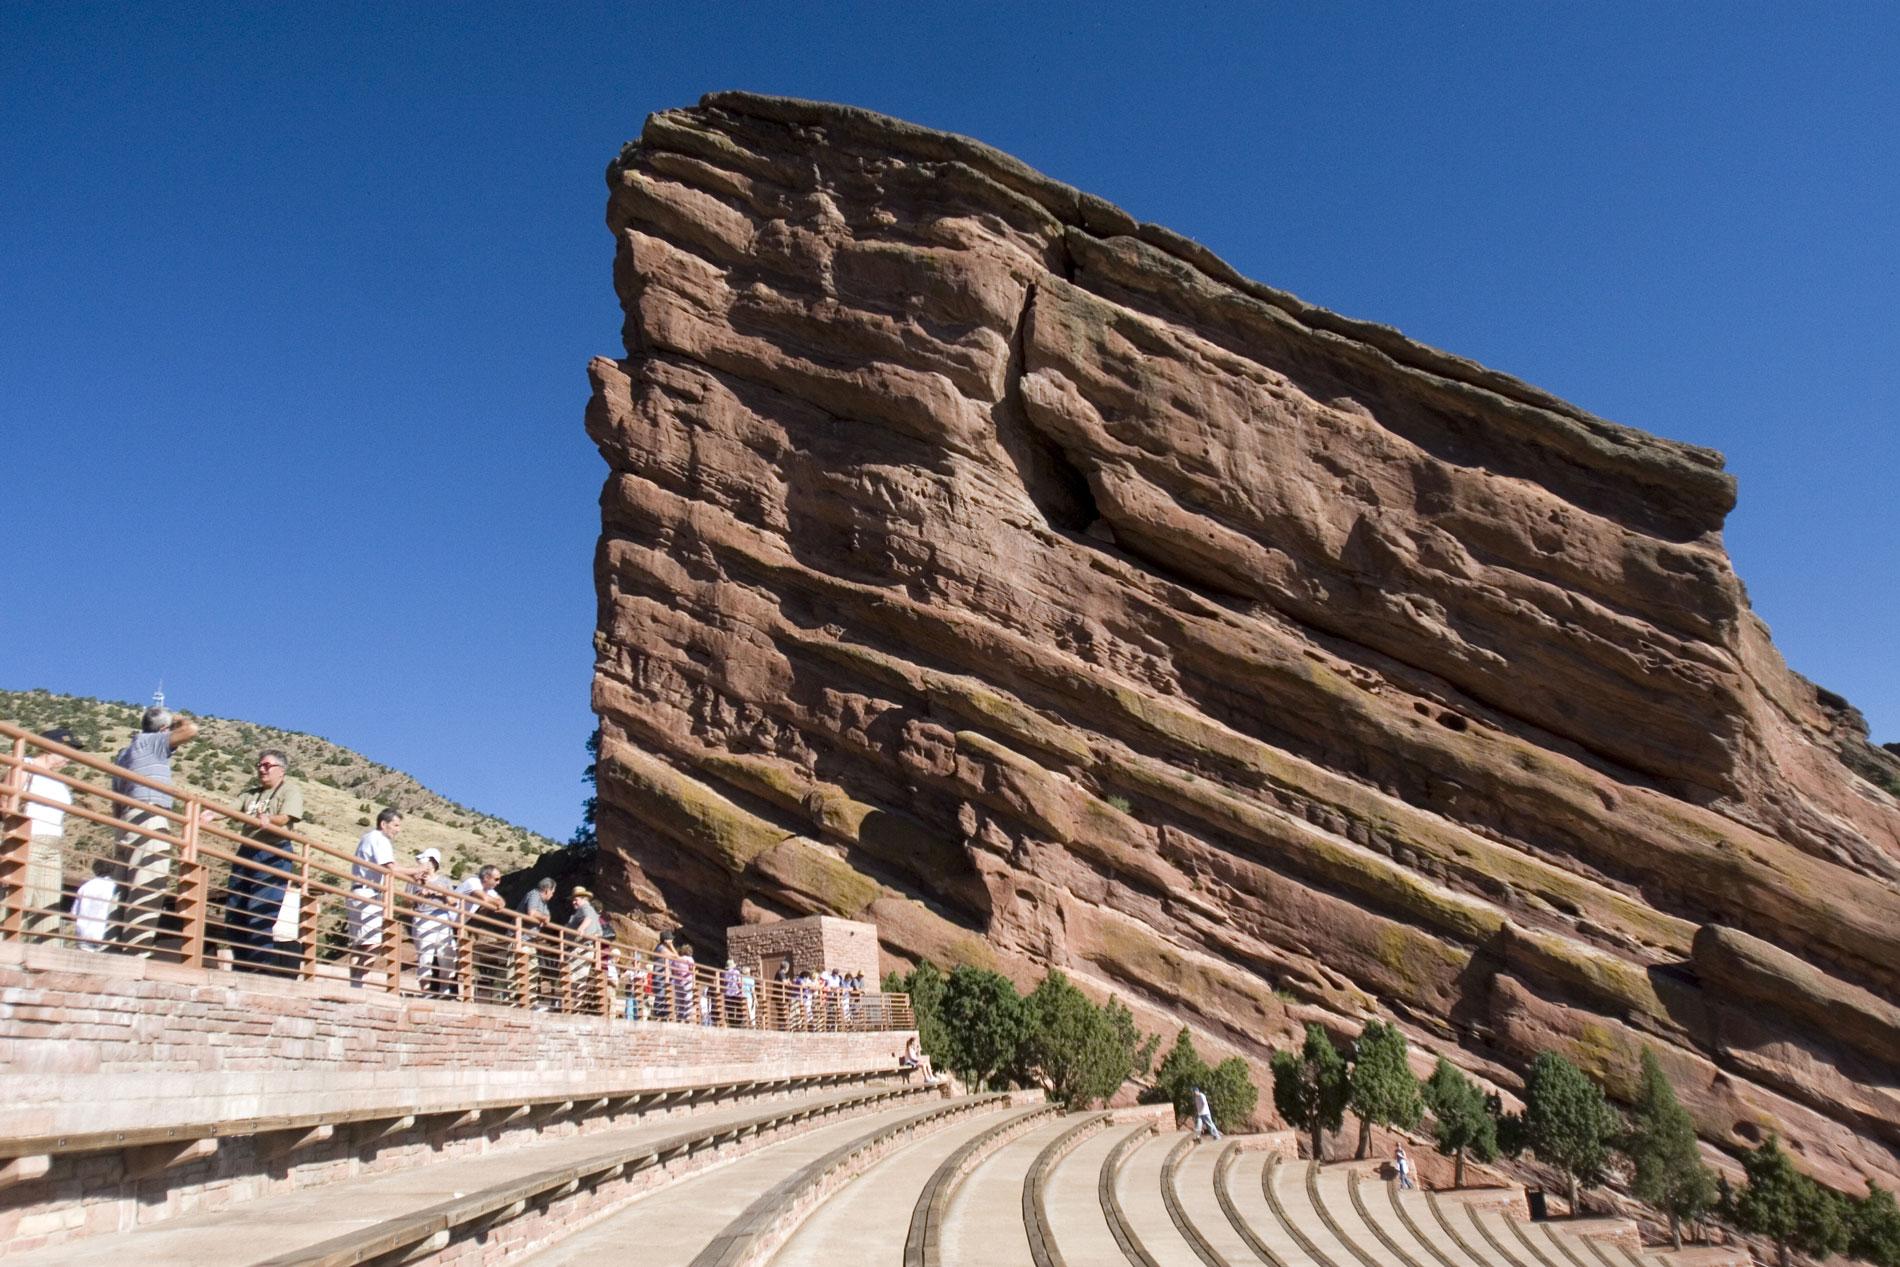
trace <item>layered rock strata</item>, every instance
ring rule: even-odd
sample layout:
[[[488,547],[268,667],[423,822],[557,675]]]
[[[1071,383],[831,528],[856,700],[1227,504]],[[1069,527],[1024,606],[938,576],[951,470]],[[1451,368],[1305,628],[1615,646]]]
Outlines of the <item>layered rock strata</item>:
[[[1644,1044],[1657,1049],[1711,1144],[1735,1150],[1775,1129],[1829,1183],[1899,1182],[1900,763],[1872,745],[1853,710],[1786,669],[1748,604],[1719,537],[1736,492],[1718,454],[1613,425],[1513,379],[1244,279],[1204,249],[971,141],[844,107],[722,93],[652,119],[608,171],[626,356],[595,361],[587,428],[609,463],[597,564],[600,837],[609,896],[713,941],[731,921],[818,912],[876,921],[889,960],[989,963],[1026,980],[1047,966],[1255,1058],[1315,1017],[1348,1031],[1375,1014],[1508,1089],[1539,1048],[1561,1048],[1623,1090]]]

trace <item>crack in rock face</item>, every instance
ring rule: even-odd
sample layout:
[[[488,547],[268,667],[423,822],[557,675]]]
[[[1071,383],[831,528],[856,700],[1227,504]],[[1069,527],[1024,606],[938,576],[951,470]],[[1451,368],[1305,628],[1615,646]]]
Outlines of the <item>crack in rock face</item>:
[[[588,430],[608,463],[598,557],[599,838],[607,897],[716,947],[727,924],[819,912],[876,921],[888,964],[978,962],[1026,981],[1057,965],[1095,995],[1120,995],[1149,1029],[1195,1028],[1204,1048],[1259,1058],[1315,1018],[1345,1034],[1377,1015],[1508,1092],[1539,1049],[1556,1048],[1627,1094],[1644,1045],[1655,1048],[1709,1142],[1734,1151],[1777,1129],[1815,1175],[1844,1188],[1899,1183],[1900,769],[1847,704],[1789,671],[1747,603],[1719,535],[1736,493],[1719,455],[1612,424],[1504,375],[1244,279],[1206,250],[973,142],[842,106],[719,93],[653,118],[607,171],[626,356],[593,361]]]

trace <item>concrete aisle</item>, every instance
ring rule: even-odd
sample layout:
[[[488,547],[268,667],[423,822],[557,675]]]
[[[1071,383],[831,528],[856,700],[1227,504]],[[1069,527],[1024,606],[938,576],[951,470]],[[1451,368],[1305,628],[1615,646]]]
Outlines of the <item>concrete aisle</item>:
[[[565,1237],[553,1245],[514,1261],[541,1267],[571,1267],[608,1262],[637,1261],[644,1267],[684,1267],[760,1195],[807,1163],[880,1128],[917,1114],[919,1105],[910,1106],[830,1124],[785,1141],[774,1143],[726,1164],[657,1189],[611,1215]]]
[[[1109,1126],[1089,1136],[1055,1167],[1044,1188],[1050,1235],[1064,1260],[1075,1267],[1098,1264],[1102,1267],[1116,1267],[1126,1261],[1108,1226],[1099,1197],[1100,1170],[1111,1149],[1133,1134],[1144,1134],[1150,1129],[1145,1123],[1137,1127]]]
[[[1474,1207],[1469,1207],[1466,1217],[1489,1232],[1491,1239],[1503,1247],[1504,1261],[1498,1267],[1557,1267],[1526,1247],[1511,1227],[1506,1216]],[[1489,1251],[1495,1252],[1491,1242],[1479,1232],[1473,1246],[1482,1252]]]
[[[1023,1183],[1034,1158],[1049,1142],[1076,1123],[1066,1118],[1059,1119],[1028,1131],[1001,1147],[972,1170],[951,1202],[940,1240],[943,1267],[1033,1267],[1021,1206]]]
[[[913,1142],[877,1164],[826,1201],[815,1211],[773,1259],[774,1267],[895,1267],[900,1264],[912,1215],[923,1188],[943,1160],[975,1136],[1007,1119],[1009,1110],[979,1114]]]
[[[1123,1211],[1131,1230],[1158,1263],[1167,1265],[1182,1264],[1198,1267],[1199,1260],[1172,1221],[1163,1200],[1161,1182],[1161,1169],[1168,1154],[1181,1137],[1179,1132],[1163,1131],[1160,1135],[1136,1147],[1125,1160],[1117,1188]]]

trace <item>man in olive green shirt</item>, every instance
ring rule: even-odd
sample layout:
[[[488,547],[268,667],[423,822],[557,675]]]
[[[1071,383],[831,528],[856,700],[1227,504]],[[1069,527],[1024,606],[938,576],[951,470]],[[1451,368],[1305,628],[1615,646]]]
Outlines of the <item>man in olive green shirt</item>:
[[[240,793],[237,808],[264,825],[241,828],[247,842],[239,847],[227,891],[226,924],[236,968],[248,971],[295,972],[301,954],[295,939],[274,940],[273,928],[283,913],[290,879],[296,866],[298,846],[275,829],[292,829],[305,817],[301,789],[287,779],[288,756],[280,750],[266,750],[257,761],[257,778]]]

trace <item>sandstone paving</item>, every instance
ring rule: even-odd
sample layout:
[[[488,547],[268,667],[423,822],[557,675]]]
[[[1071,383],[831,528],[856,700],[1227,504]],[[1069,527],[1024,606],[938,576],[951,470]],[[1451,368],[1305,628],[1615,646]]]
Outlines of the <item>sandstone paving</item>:
[[[1267,1203],[1262,1187],[1264,1169],[1272,1160],[1271,1155],[1261,1151],[1242,1151],[1227,1174],[1227,1192],[1243,1222],[1278,1258],[1285,1267],[1322,1267],[1294,1238]]]
[[[1022,1213],[1023,1180],[1041,1149],[1075,1123],[1059,1118],[1052,1122],[1029,1130],[998,1148],[971,1171],[951,1200],[940,1238],[942,1267],[1034,1267]]]
[[[919,1112],[914,1106],[844,1120],[783,1140],[663,1187],[517,1261],[541,1267],[571,1267],[634,1258],[644,1267],[685,1267],[761,1194],[836,1148]]]
[[[1191,1149],[1177,1171],[1176,1182],[1182,1211],[1205,1240],[1229,1267],[1255,1267],[1261,1261],[1228,1218],[1220,1203],[1215,1184],[1216,1165],[1223,1145],[1208,1139]]]
[[[602,1158],[686,1131],[740,1121],[793,1104],[780,1101],[743,1103],[474,1157],[432,1164],[245,1201],[214,1212],[179,1216],[130,1232],[102,1235],[8,1257],[9,1267],[80,1267],[114,1260],[143,1267],[235,1267],[288,1254],[469,1193],[546,1170]],[[813,1108],[854,1098],[855,1092],[803,1097],[796,1103]],[[853,1124],[866,1120],[858,1115],[847,1120]]]
[[[1181,1137],[1177,1132],[1165,1132],[1138,1145],[1125,1157],[1116,1187],[1125,1218],[1131,1230],[1158,1263],[1168,1264],[1198,1261],[1168,1212],[1163,1195],[1161,1174],[1167,1155]]]
[[[900,1263],[916,1201],[939,1165],[962,1144],[999,1124],[999,1114],[974,1114],[970,1119],[924,1136],[877,1163],[821,1204],[771,1260],[778,1267],[893,1267]]]
[[[1151,1129],[1146,1123],[1132,1129],[1112,1125],[1087,1137],[1059,1163],[1043,1183],[1049,1233],[1062,1257],[1070,1264],[1119,1264],[1125,1259],[1111,1232],[1101,1204],[1099,1187],[1101,1167],[1112,1149],[1132,1134],[1145,1134]]]

